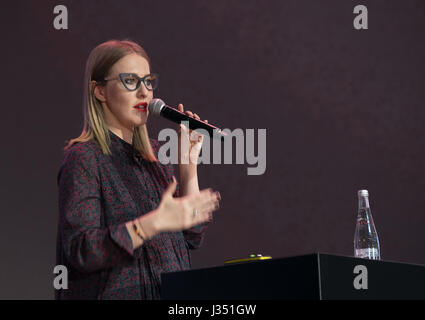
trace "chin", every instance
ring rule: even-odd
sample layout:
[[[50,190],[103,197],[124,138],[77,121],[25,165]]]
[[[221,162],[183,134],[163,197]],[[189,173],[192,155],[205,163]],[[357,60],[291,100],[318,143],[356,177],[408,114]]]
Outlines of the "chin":
[[[138,118],[133,120],[133,125],[135,126],[139,126],[143,125],[147,123],[147,117],[148,119],[147,115],[143,115],[145,116],[138,117]]]

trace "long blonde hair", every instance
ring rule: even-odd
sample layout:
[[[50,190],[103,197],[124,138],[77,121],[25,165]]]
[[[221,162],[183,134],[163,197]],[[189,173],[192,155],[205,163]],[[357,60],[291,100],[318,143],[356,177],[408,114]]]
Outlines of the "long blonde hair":
[[[66,152],[75,142],[86,142],[92,140],[96,140],[104,154],[111,154],[110,147],[110,139],[107,125],[104,118],[104,114],[102,106],[99,100],[94,96],[94,86],[90,85],[92,80],[99,81],[105,78],[113,65],[123,57],[129,54],[134,53],[138,54],[146,59],[150,66],[150,60],[145,50],[139,45],[133,41],[127,39],[125,40],[110,40],[99,45],[93,49],[90,53],[86,63],[84,79],[83,109],[84,117],[84,122],[83,129],[79,137],[70,140],[64,148]],[[157,161],[150,142],[146,126],[146,124],[134,128],[133,137],[133,147],[138,150],[143,158],[150,161]]]

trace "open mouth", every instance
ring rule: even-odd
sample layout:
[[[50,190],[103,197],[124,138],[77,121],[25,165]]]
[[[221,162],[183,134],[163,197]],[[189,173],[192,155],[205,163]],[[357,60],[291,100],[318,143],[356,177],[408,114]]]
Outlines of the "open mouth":
[[[147,102],[144,102],[140,103],[134,106],[134,108],[138,110],[143,112],[147,112],[147,106],[148,106]]]

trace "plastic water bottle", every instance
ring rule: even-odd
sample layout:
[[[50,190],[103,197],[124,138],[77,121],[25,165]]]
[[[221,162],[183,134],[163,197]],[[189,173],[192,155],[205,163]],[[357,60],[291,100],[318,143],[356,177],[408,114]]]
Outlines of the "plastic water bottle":
[[[369,203],[369,194],[367,190],[358,190],[358,211],[357,220],[354,239],[354,256],[356,257],[377,260],[381,260],[380,253],[380,248],[378,236],[372,216]]]

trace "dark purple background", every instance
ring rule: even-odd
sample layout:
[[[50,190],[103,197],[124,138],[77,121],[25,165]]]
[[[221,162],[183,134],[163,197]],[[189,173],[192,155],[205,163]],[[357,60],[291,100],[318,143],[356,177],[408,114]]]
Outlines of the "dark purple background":
[[[61,162],[64,140],[78,136],[82,127],[82,96],[84,64],[91,49],[101,42],[114,38],[132,38],[146,48],[153,61],[153,70],[161,74],[161,85],[156,95],[171,105],[181,103],[212,123],[225,128],[267,128],[267,170],[263,176],[247,176],[247,165],[202,165],[199,170],[201,188],[212,187],[222,192],[222,203],[209,230],[203,247],[192,255],[194,268],[221,265],[225,260],[259,253],[280,257],[316,252],[352,255],[358,189],[368,189],[371,195],[371,206],[380,239],[383,259],[425,264],[425,178],[425,108],[425,1],[343,1],[339,0],[213,1],[93,1],[15,1],[2,5],[1,16],[2,158],[2,217],[0,227],[0,298],[49,299],[53,297],[57,211],[56,175]],[[356,31],[353,27],[353,7],[358,4],[368,5],[369,13],[369,30]],[[66,5],[69,12],[69,30],[54,30],[53,25],[53,7],[60,4]],[[156,138],[160,128],[172,125],[164,120],[150,118],[151,136]]]

